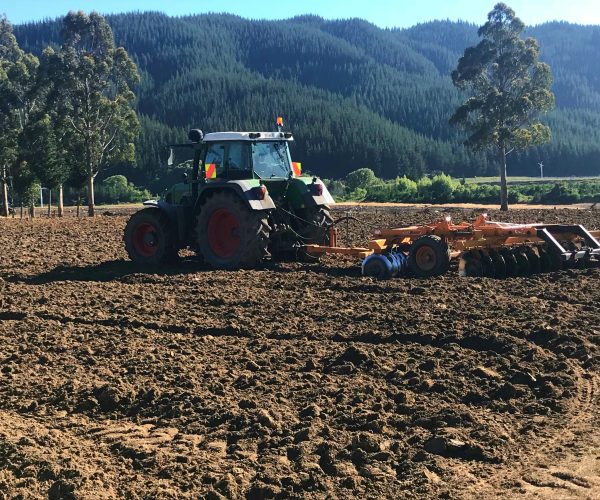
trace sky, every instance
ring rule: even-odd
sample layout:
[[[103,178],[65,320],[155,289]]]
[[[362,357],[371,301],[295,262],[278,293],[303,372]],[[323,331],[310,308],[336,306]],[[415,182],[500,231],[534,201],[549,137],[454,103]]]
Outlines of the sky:
[[[156,0],[0,0],[0,14],[4,13],[13,24],[62,16],[70,10],[97,11],[104,14],[137,11],[161,11],[173,16],[193,13],[226,12],[253,19],[284,19],[303,14],[316,14],[327,19],[343,19],[356,17],[365,19],[381,27],[408,27],[435,19],[466,20],[480,25],[485,22],[487,14],[493,7],[497,0],[309,0],[298,1],[206,0],[172,0],[168,2]],[[504,0],[528,26],[554,20],[561,20],[581,24],[600,24],[600,0]]]

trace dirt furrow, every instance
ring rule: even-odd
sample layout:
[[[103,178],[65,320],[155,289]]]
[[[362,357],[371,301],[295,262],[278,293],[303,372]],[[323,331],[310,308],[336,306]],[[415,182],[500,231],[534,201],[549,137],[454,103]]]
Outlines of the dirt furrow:
[[[432,280],[402,279],[379,281],[361,277],[357,259],[325,257],[320,264],[268,263],[261,269],[229,272],[209,270],[186,252],[180,264],[159,270],[137,269],[125,259],[121,235],[127,216],[116,210],[118,216],[92,219],[0,220],[0,456],[0,492],[16,497],[139,498],[348,498],[599,498],[599,458],[600,269],[583,269],[505,280],[459,278],[455,272]],[[374,228],[428,223],[448,214],[456,221],[471,218],[477,211],[470,209],[355,207],[352,211],[361,224],[341,224],[339,240],[363,246]],[[600,229],[600,210],[525,210],[510,212],[508,222],[573,222]]]

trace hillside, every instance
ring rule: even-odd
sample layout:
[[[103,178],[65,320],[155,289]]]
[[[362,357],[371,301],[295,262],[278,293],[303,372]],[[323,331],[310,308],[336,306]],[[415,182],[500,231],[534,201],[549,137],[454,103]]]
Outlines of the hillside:
[[[203,15],[175,18],[158,13],[133,13],[108,17],[118,43],[126,47],[138,65],[142,76],[138,106],[143,126],[138,146],[139,161],[137,170],[120,169],[137,182],[157,189],[164,181],[165,143],[184,139],[186,129],[193,125],[208,131],[231,129],[267,129],[276,115],[283,115],[297,140],[293,156],[310,170],[325,177],[340,177],[359,167],[372,167],[380,178],[442,170],[458,177],[495,173],[494,165],[481,155],[469,154],[461,145],[462,135],[448,126],[448,118],[461,98],[448,77],[465,47],[477,41],[475,25],[438,20],[403,30],[383,30],[363,20],[327,21],[315,16],[304,16],[282,21],[252,21],[229,15]],[[600,27],[587,27],[554,22],[529,29],[529,33],[540,41],[543,59],[553,67],[558,108],[546,118],[554,132],[553,144],[510,158],[510,175],[534,175],[539,161],[544,161],[546,175],[600,175],[600,68],[596,48],[600,39]],[[14,27],[21,47],[38,53],[46,44],[59,42],[59,22],[48,21]]]

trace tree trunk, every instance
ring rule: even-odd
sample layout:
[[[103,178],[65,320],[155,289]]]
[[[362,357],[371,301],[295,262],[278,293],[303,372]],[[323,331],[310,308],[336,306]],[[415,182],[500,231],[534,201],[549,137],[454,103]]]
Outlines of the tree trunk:
[[[7,217],[9,216],[8,193],[8,187],[6,181],[4,181],[0,180],[0,182],[2,185],[2,212],[0,215]]]
[[[59,186],[58,198],[57,215],[59,217],[63,217],[64,213],[63,191],[63,186],[61,183]]]
[[[35,218],[35,198],[31,196],[29,210],[30,218]]]
[[[91,173],[88,178],[88,187],[87,191],[88,195],[88,216],[93,217],[95,216],[95,210],[94,187],[94,177]]]
[[[50,189],[48,189],[48,207],[47,214],[49,219],[51,216],[51,207],[52,197],[52,193]]]
[[[81,189],[79,189],[78,192],[77,204],[77,208],[76,213],[78,219],[80,216],[81,197]]]
[[[500,200],[501,204],[500,209],[502,211],[508,211],[508,199],[507,176],[506,153],[506,149],[504,145],[500,149],[501,158],[500,159]]]

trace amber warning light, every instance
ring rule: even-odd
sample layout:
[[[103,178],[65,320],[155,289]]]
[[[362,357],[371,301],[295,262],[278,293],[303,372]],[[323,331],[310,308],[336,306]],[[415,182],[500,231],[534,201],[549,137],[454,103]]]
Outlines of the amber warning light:
[[[277,125],[282,127],[283,125],[283,117],[279,116],[278,115],[276,122]]]

